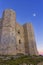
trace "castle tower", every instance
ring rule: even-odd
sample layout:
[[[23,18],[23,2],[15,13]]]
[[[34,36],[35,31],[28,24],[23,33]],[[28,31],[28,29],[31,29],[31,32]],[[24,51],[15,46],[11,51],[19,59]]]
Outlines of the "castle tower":
[[[27,24],[29,23],[22,25],[18,24],[16,21],[16,16],[15,12],[11,9],[8,9],[4,11],[3,14],[2,18],[0,20],[0,54],[7,55],[15,55],[20,53],[23,54],[37,55],[38,55],[37,48],[36,47],[36,43],[34,34],[32,24]]]
[[[8,9],[3,12],[2,23],[2,29],[1,42],[1,48],[2,54],[9,54],[7,55],[11,54],[9,55],[15,55],[16,53],[16,39],[15,28],[16,16],[14,11],[10,9],[9,11]]]
[[[16,22],[16,46],[17,54],[25,54],[25,50],[24,41],[24,31],[23,26],[19,24]]]
[[[27,24],[25,24],[23,25],[24,29],[24,33],[25,43],[25,53],[31,55],[38,55],[37,48],[36,47],[36,43],[34,33],[33,28],[31,23]]]

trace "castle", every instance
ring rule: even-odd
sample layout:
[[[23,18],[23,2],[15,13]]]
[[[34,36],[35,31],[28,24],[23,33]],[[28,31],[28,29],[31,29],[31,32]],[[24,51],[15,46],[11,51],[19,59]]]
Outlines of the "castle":
[[[6,9],[3,13],[2,19],[1,17],[0,20],[0,54],[7,55],[15,55],[19,53],[24,54],[37,55],[38,55],[36,44],[34,33],[33,28],[31,23],[27,23],[23,25],[18,24],[16,21],[16,13],[11,9]]]

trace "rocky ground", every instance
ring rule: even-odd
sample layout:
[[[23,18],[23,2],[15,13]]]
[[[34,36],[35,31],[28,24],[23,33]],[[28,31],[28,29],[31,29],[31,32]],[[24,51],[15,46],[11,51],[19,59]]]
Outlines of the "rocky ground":
[[[6,55],[0,55],[0,65],[43,65],[43,56],[39,55],[41,56],[37,56],[33,55],[35,56],[25,55],[18,55],[14,56]]]

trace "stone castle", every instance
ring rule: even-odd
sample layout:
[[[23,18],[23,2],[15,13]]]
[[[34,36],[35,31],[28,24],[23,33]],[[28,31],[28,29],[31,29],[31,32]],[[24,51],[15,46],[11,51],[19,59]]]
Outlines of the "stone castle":
[[[36,44],[35,38],[32,25],[31,23],[27,23],[23,25],[18,24],[16,21],[16,16],[15,12],[11,9],[6,9],[3,13],[2,19],[1,17],[0,20],[0,54],[7,55],[15,55],[20,53],[21,54],[25,54],[29,55],[27,54],[34,55],[38,55]]]

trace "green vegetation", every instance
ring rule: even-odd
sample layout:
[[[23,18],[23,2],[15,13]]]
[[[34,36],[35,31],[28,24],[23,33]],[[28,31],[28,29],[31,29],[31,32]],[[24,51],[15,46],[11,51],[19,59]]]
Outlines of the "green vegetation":
[[[43,61],[43,56],[31,56],[27,55],[29,56],[25,55],[21,55],[20,57],[20,54],[17,58],[16,55],[14,59],[14,56],[3,56],[4,58],[5,59],[1,58],[0,59],[0,65],[7,65],[5,64],[10,65],[19,65],[25,63],[28,65],[29,64],[37,65],[38,63]],[[7,57],[11,59],[6,59]]]

